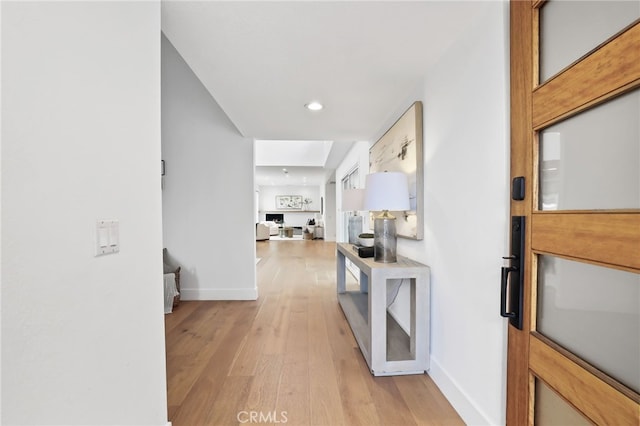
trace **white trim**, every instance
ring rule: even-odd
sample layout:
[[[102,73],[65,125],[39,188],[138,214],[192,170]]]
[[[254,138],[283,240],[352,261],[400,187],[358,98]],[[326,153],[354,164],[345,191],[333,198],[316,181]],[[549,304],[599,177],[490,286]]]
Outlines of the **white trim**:
[[[443,369],[439,362],[433,356],[431,357],[430,368],[428,374],[432,379],[463,420],[466,425],[490,425],[494,424],[478,405],[474,403],[447,371]]]
[[[190,289],[182,288],[180,292],[181,294],[181,300],[257,300],[258,296],[258,290],[257,287],[254,288],[236,289],[232,288],[209,288],[205,289],[193,288]]]

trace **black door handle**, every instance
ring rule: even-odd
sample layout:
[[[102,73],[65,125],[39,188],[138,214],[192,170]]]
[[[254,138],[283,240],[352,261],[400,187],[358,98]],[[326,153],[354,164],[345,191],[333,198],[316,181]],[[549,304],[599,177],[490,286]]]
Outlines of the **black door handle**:
[[[525,234],[525,216],[513,216],[511,223],[511,255],[502,258],[510,261],[510,266],[502,267],[501,280],[501,290],[500,315],[509,319],[510,324],[522,330],[523,317],[524,269],[524,254],[525,246],[524,242]]]

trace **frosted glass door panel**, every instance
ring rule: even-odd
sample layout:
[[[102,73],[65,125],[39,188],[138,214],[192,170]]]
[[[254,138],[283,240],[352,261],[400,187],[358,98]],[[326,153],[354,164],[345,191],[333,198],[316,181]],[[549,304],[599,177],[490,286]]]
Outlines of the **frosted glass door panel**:
[[[615,35],[640,17],[640,1],[565,1],[551,0],[542,7],[540,13],[540,56],[539,63],[541,84],[598,46],[601,42]]]
[[[535,379],[535,412],[534,425],[539,426],[590,426],[592,423],[585,418],[581,413],[562,399],[550,388],[542,380]]]
[[[633,390],[640,393],[640,275],[624,271],[611,269],[549,256],[539,256],[537,331],[544,335]]]
[[[623,209],[640,208],[640,89],[631,92],[551,126],[540,132],[540,153],[539,157],[540,179],[539,209],[546,210]]]

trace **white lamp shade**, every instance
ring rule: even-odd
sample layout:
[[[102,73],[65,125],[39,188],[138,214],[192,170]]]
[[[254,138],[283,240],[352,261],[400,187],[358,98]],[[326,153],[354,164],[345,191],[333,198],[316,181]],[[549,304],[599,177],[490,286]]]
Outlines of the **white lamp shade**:
[[[345,189],[342,193],[342,211],[364,211],[364,197],[365,189]]]
[[[410,209],[408,183],[407,174],[400,172],[381,172],[379,173],[373,173],[366,176],[365,194],[364,201],[364,209],[370,211],[381,211],[385,210],[394,211],[406,211]]]

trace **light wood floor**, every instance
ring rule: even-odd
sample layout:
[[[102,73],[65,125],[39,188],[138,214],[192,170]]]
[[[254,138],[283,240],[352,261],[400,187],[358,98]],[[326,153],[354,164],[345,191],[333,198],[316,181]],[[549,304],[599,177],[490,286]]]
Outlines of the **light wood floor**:
[[[182,302],[166,319],[167,366],[169,418],[174,426],[224,425],[233,424],[346,425],[424,425],[464,424],[460,418],[427,375],[372,377],[338,304],[335,293],[335,244],[319,240],[311,241],[257,241],[257,256],[263,259],[257,265],[259,301]]]

